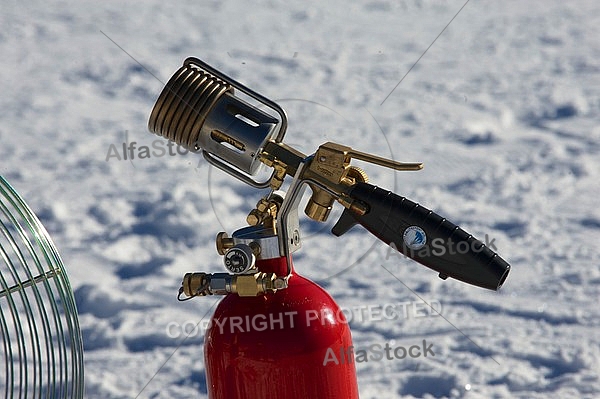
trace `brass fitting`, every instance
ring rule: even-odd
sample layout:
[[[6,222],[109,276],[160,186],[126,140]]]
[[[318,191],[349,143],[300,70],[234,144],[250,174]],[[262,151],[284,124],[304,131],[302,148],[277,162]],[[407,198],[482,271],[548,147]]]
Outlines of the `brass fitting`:
[[[260,272],[253,275],[240,275],[234,276],[232,283],[232,292],[236,292],[240,297],[250,297],[269,292],[273,293],[277,291],[275,287],[275,281],[277,277],[274,273],[264,273]]]
[[[264,217],[264,216],[261,212],[256,209],[253,209],[248,215],[246,219],[247,223],[251,226],[255,226],[259,225],[262,221]]]
[[[338,198],[338,202],[344,206],[346,208],[354,212],[359,215],[363,215],[367,213],[368,211],[368,207],[360,202],[354,200],[348,196],[344,194]]]
[[[322,222],[326,221],[330,213],[335,197],[323,190],[311,184],[311,188],[313,193],[308,202],[305,208],[305,214],[310,218],[316,221]]]
[[[349,152],[352,148],[333,143],[326,143],[321,145],[315,154],[314,160],[311,164],[310,168],[317,174],[334,183],[339,183],[346,174],[346,170],[351,160],[351,156]]]
[[[225,295],[231,293],[236,293],[242,297],[252,297],[267,293],[274,293],[278,290],[287,288],[288,285],[286,277],[280,277],[272,273],[258,272],[254,274],[244,275],[233,275],[225,273],[214,273],[210,274],[199,272],[194,273],[188,273],[184,276],[180,290],[180,295],[183,294],[189,298],[196,296],[217,295]]]
[[[251,226],[257,226],[263,224],[270,224],[275,230],[275,222],[279,208],[282,203],[275,198],[269,200],[266,198],[262,198],[257,204],[256,208],[251,211],[248,215],[246,219],[247,223]]]
[[[274,190],[278,190],[282,185],[285,177],[287,173],[287,165],[278,162],[273,165],[275,172],[270,182],[270,187]]]
[[[275,204],[270,203],[266,198],[261,198],[257,204],[255,209],[252,210],[247,217],[247,223],[252,226],[258,225],[264,222],[267,218],[271,217],[275,218],[277,209]]]
[[[274,169],[274,173],[270,181],[270,187],[274,190],[278,190],[281,186],[288,171],[288,165],[272,156],[266,153],[262,153],[260,159],[264,164]]]
[[[320,163],[325,165],[332,174],[328,175],[340,180],[333,183],[340,183],[348,186],[352,186],[359,182],[368,182],[368,175],[361,169],[357,167],[347,165],[344,157],[338,153],[326,150],[323,150],[319,156],[322,158]],[[337,198],[326,191],[313,184],[310,184],[313,193],[306,206],[305,210],[305,214],[312,219],[319,222],[326,221],[331,211],[333,203],[336,199],[345,206],[347,207],[341,194]],[[335,159],[331,162],[326,162],[328,158],[333,152]],[[319,168],[324,166],[322,165],[316,167]],[[322,171],[326,169],[319,169]]]
[[[358,167],[354,166],[348,166],[346,176],[342,179],[342,183],[351,186],[357,183],[357,182],[368,183],[369,179],[367,173],[362,169]]]
[[[228,249],[232,248],[234,246],[234,242],[232,238],[228,237],[227,233],[225,232],[219,232],[217,235],[216,240],[216,244],[217,252],[221,255],[225,255]]]
[[[209,283],[209,275],[205,273],[197,272],[199,273],[186,273],[183,278],[182,285],[180,292],[183,292],[187,297],[191,297],[199,295],[203,295],[202,292],[202,288],[207,286]]]

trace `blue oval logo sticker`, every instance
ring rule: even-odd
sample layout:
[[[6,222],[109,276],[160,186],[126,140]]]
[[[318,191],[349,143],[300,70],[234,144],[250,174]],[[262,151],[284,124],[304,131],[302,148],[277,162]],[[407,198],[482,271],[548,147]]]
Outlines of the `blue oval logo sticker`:
[[[417,226],[410,226],[406,228],[403,234],[403,238],[405,245],[409,248],[414,250],[418,250],[425,246],[427,239],[426,235],[423,229]]]

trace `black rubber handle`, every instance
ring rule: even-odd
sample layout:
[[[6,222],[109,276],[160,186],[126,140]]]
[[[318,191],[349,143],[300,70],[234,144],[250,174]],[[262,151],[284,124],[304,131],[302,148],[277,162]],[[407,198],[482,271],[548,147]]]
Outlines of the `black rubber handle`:
[[[504,282],[510,270],[510,265],[492,250],[459,227],[431,211],[405,198],[370,184],[358,182],[350,192],[350,197],[367,205],[368,211],[363,216],[346,209],[332,230],[333,235],[340,236],[358,223],[380,239],[412,259],[438,272],[441,278],[451,277],[464,282],[488,289],[497,290]]]

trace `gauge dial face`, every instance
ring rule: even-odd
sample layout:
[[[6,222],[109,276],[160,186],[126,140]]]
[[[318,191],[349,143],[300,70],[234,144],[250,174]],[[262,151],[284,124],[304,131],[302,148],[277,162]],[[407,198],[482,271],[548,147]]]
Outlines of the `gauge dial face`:
[[[224,263],[227,270],[234,274],[238,274],[245,273],[254,266],[254,256],[252,252],[251,248],[245,245],[238,245],[228,250],[224,258]]]

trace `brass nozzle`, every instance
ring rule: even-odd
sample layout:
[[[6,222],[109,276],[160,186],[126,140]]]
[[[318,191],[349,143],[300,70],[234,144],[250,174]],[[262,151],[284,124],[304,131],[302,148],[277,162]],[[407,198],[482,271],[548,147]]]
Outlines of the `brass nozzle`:
[[[323,190],[313,185],[311,185],[313,193],[308,202],[305,209],[305,214],[310,218],[316,221],[322,222],[326,221],[331,211],[334,200],[335,202],[335,197]]]

